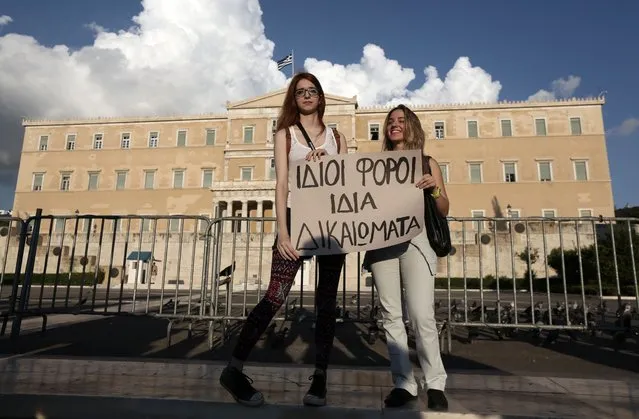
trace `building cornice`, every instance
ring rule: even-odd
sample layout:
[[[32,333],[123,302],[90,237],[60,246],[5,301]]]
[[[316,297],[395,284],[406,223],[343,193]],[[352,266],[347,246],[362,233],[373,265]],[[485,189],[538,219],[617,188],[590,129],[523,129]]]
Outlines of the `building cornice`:
[[[26,127],[31,126],[57,126],[80,125],[104,125],[121,124],[152,123],[171,123],[183,121],[188,122],[202,122],[218,120],[221,121],[226,121],[228,115],[226,114],[210,114],[188,115],[143,116],[117,117],[76,118],[55,120],[43,119],[33,119],[23,118],[22,125]]]
[[[598,97],[594,98],[590,97],[588,98],[577,98],[559,99],[551,101],[502,101],[496,102],[464,103],[408,105],[412,111],[440,111],[463,110],[485,110],[502,109],[525,108],[538,108],[574,106],[582,106],[605,105],[605,97]],[[392,109],[397,105],[385,105],[381,106],[376,106],[360,107],[354,112],[357,114],[386,113]]]
[[[23,127],[36,126],[43,126],[50,127],[55,126],[104,125],[150,123],[200,122],[213,121],[226,121],[230,115],[228,111],[224,113],[214,114],[173,115],[155,116],[135,116],[80,118],[61,119],[57,120],[49,119],[35,119],[23,118],[22,123]],[[502,101],[498,102],[437,104],[409,105],[413,111],[430,111],[476,110],[527,108],[540,108],[574,106],[605,105],[605,97],[588,98],[577,98],[561,99],[550,101]],[[393,105],[358,107],[356,97],[348,98],[332,95],[326,95],[329,97],[343,100],[345,104],[355,104],[354,115],[367,114],[386,113],[395,106]],[[281,92],[277,92],[228,105],[230,110],[237,106],[255,101],[260,98],[271,96]]]

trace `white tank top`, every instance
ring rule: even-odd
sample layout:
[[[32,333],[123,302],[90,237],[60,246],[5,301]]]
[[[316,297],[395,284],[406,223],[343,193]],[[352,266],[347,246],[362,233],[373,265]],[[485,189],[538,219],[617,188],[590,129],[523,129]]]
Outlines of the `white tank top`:
[[[293,126],[288,128],[291,136],[291,147],[288,156],[289,168],[292,162],[294,162],[305,159],[306,155],[312,150],[308,145],[306,140],[304,137],[302,143],[298,140]],[[320,146],[316,146],[316,149],[324,149],[328,155],[337,155],[338,153],[337,143],[332,129],[326,126],[325,131],[325,142]],[[289,190],[287,200],[287,207],[291,208],[291,204],[290,181],[289,184]]]

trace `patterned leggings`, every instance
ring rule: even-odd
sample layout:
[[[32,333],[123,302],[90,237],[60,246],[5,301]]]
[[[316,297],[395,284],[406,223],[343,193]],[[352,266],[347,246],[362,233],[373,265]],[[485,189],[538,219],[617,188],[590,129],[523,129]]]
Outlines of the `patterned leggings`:
[[[251,351],[287,297],[297,272],[302,264],[302,260],[291,261],[283,258],[274,246],[272,260],[270,284],[265,295],[249,315],[240,334],[238,342],[233,352],[233,357],[243,361],[247,359]],[[336,318],[336,298],[341,271],[345,260],[345,254],[331,255],[318,256],[319,274],[318,287],[316,291],[317,319],[315,333],[316,367],[325,370],[327,369],[334,339]]]

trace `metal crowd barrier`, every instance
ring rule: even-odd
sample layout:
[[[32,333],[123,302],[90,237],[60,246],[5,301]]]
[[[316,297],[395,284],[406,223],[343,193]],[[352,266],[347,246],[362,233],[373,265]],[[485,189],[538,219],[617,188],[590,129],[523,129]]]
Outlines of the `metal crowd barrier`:
[[[109,216],[79,215],[56,217],[39,213],[27,220],[3,219],[9,226],[0,226],[0,312],[3,318],[3,333],[10,319],[12,336],[19,337],[22,318],[42,315],[44,332],[47,315],[55,313],[152,316],[168,320],[167,339],[169,346],[174,326],[185,324],[190,335],[195,328],[205,327],[210,347],[229,338],[263,296],[268,286],[272,248],[275,238],[275,218],[228,217],[212,219],[199,216]],[[442,347],[450,352],[453,338],[470,341],[480,336],[499,339],[525,333],[552,341],[564,333],[573,338],[578,334],[608,335],[618,342],[637,336],[639,237],[639,219],[594,217],[567,218],[449,217],[453,247],[450,255],[439,259],[436,279],[435,308]],[[338,293],[338,323],[360,323],[371,344],[381,335],[380,308],[372,275],[362,267],[364,252],[348,254]],[[313,322],[315,315],[314,291],[319,278],[315,257],[305,261],[269,332],[277,336],[285,335],[292,322]],[[405,320],[410,333],[410,317],[405,309]]]
[[[167,318],[171,325],[191,313],[204,313],[210,282],[210,219],[199,216],[106,216],[80,215],[59,217],[40,214],[39,209],[37,215],[26,220],[14,220],[19,229],[11,228],[4,241],[4,257],[0,264],[3,268],[1,296],[3,317],[2,334],[4,334],[8,321],[12,320],[11,336],[19,336],[22,319],[29,316],[42,316],[45,331],[47,314],[148,315]],[[15,265],[13,273],[6,269]]]

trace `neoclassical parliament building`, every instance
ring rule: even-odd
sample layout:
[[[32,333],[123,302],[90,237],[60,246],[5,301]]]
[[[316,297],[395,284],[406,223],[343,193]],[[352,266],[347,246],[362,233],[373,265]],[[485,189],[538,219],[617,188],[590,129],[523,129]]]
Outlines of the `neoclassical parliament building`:
[[[13,210],[13,216],[24,218],[34,214],[38,207],[50,215],[90,214],[95,215],[133,214],[138,215],[272,216],[274,212],[274,180],[273,139],[275,122],[285,93],[284,89],[227,105],[226,113],[159,117],[125,117],[61,120],[24,120],[24,138]],[[602,110],[603,98],[541,102],[505,102],[486,104],[456,104],[413,107],[422,122],[427,138],[425,149],[440,162],[451,201],[451,217],[505,216],[520,217],[543,216],[548,217],[613,216],[614,208]],[[356,98],[327,95],[325,122],[346,135],[349,153],[380,151],[384,118],[390,107],[359,107]]]

